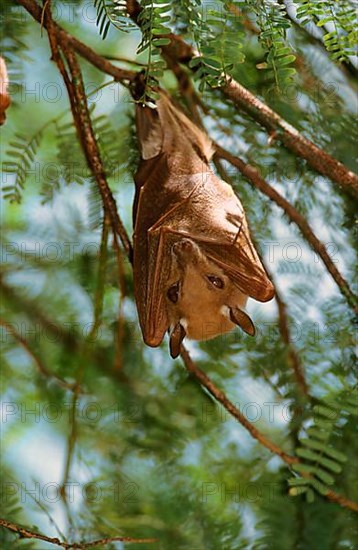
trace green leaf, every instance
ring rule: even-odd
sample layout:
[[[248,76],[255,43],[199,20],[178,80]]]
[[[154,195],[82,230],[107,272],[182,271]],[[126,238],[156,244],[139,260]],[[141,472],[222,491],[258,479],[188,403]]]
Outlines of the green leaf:
[[[315,472],[315,476],[322,480],[325,483],[329,485],[333,484],[334,482],[334,478],[330,474],[323,470],[319,468],[317,468]]]
[[[196,67],[198,65],[202,62],[202,58],[200,57],[195,57],[191,59],[189,63],[189,67],[192,68]]]
[[[322,483],[315,479],[313,479],[312,481],[311,479],[311,484],[317,492],[324,496],[329,492],[329,488],[328,488]]]
[[[301,463],[297,463],[292,465],[292,469],[297,472],[300,473],[310,474],[314,474],[316,470],[316,467],[313,465]]]
[[[171,40],[168,38],[161,38],[157,39],[154,39],[153,42],[154,45],[160,47],[158,46],[162,46],[170,44]]]
[[[296,58],[296,56],[294,55],[287,55],[286,57],[277,59],[277,64],[280,68],[283,65],[287,65],[293,62]]]
[[[311,427],[306,430],[307,434],[308,435],[312,438],[316,438],[321,440],[322,441],[327,441],[327,440],[329,437],[331,432],[329,431],[318,430],[317,427]]]
[[[301,444],[311,448],[317,450],[321,451],[328,456],[338,461],[343,463],[347,461],[347,457],[342,453],[338,451],[335,450],[335,449],[324,444],[311,439],[301,439]]]
[[[288,484],[291,486],[298,486],[307,485],[308,481],[308,478],[298,477],[288,478]]]
[[[320,455],[308,449],[302,448],[301,447],[296,449],[296,453],[299,457],[314,461],[317,461],[320,457]]]
[[[332,409],[322,405],[316,405],[313,409],[315,414],[318,415],[322,416],[333,422],[337,421],[338,416],[336,412],[337,411],[332,410]]]
[[[333,17],[331,16],[327,17],[326,17],[320,20],[316,23],[318,27],[321,27],[325,25],[325,24],[330,22],[333,21]]]
[[[306,498],[307,502],[311,504],[313,503],[315,499],[314,498],[314,492],[310,489],[308,489],[306,493]]]

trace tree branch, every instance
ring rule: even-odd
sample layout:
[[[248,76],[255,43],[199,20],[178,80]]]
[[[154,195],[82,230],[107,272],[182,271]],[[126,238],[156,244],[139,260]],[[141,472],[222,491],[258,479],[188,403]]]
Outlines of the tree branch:
[[[241,109],[251,116],[263,126],[289,149],[308,162],[308,164],[318,172],[334,181],[347,191],[352,192],[358,196],[358,176],[342,164],[301,134],[292,126],[240,84],[233,80],[229,80],[223,88],[223,93]],[[74,37],[53,21],[53,30],[59,42],[71,47],[80,55],[100,70],[112,76],[123,84],[132,82],[135,77],[135,72],[118,68]],[[167,46],[163,46],[162,50],[164,54],[186,65],[196,55],[195,51],[178,36],[170,34],[171,43]],[[37,21],[41,23],[42,10],[34,0],[17,0]],[[136,0],[131,0],[126,3],[129,16],[136,22],[141,9]]]
[[[233,80],[227,82],[223,89],[223,93],[238,107],[243,110],[263,126],[289,149],[298,156],[306,160],[310,166],[318,172],[334,181],[347,191],[353,191],[356,196],[358,196],[358,176],[338,161],[301,134],[292,126],[250,92],[237,82]]]
[[[282,339],[288,351],[288,360],[289,364],[292,368],[299,390],[304,397],[309,397],[309,389],[304,374],[303,368],[299,357],[295,348],[292,343],[289,324],[289,319],[286,311],[287,307],[275,282],[272,272],[269,270],[265,261],[261,254],[259,254],[262,263],[275,289],[275,297],[278,308],[279,328]],[[219,160],[214,158],[215,165],[220,175],[224,180],[233,185],[232,179]],[[260,248],[256,245],[254,237],[251,235],[254,244],[257,252]]]
[[[76,385],[67,382],[54,373],[49,370],[44,364],[41,359],[37,357],[29,345],[28,341],[18,332],[12,324],[0,318],[0,325],[4,327],[18,342],[33,360],[37,366],[40,373],[45,377],[49,379],[53,379],[58,385],[67,390],[74,391]]]
[[[58,35],[55,24],[52,19],[49,7],[44,8],[44,22],[47,29],[53,58],[61,74],[68,92],[72,113],[78,134],[88,165],[96,180],[101,195],[104,211],[110,222],[114,235],[118,234],[121,240],[123,246],[129,258],[132,258],[132,246],[126,231],[120,218],[119,217],[115,200],[108,185],[97,142],[94,133],[88,107],[81,71],[75,55],[71,47],[70,47],[62,41],[60,46],[66,60],[70,74],[68,74],[61,56],[57,39]]]
[[[286,464],[290,465],[301,462],[299,458],[288,454],[259,431],[241,412],[212,381],[192,360],[188,352],[183,345],[181,347],[181,356],[188,371],[220,404],[235,418],[239,421],[242,426],[249,432],[251,436],[270,451],[280,457]],[[358,503],[350,500],[332,491],[328,491],[326,495],[327,500],[338,503],[343,507],[345,507],[353,511],[358,512]]]
[[[112,76],[115,80],[125,84],[132,81],[136,75],[135,71],[121,69],[111,63],[104,57],[98,54],[85,44],[74,37],[60,26],[56,22],[52,21],[52,31],[56,36],[58,42],[72,48],[82,57],[103,72]],[[42,17],[42,10],[35,0],[16,0],[18,4],[22,5],[34,19],[40,23],[47,29],[47,19]]]
[[[284,146],[300,157],[305,159],[311,167],[321,174],[329,178],[340,185],[344,190],[358,196],[358,178],[356,174],[305,137],[295,128],[287,122],[274,111],[243,86],[231,78],[228,78],[222,89],[223,94],[235,104],[239,109],[244,111],[268,130],[269,134],[281,141]],[[198,54],[178,36],[169,33],[171,43],[166,46],[162,46],[162,51],[166,57],[171,57],[182,63],[186,64]],[[142,8],[136,0],[130,0],[126,2],[129,15],[138,25],[138,16]]]
[[[258,441],[271,452],[279,456],[286,464],[291,465],[300,461],[299,458],[290,455],[285,452],[278,446],[270,440],[257,429],[225,395],[220,389],[218,389],[208,376],[193,362],[187,350],[182,345],[181,352],[181,356],[187,369],[200,384],[206,388],[209,392],[233,417],[237,419],[244,428],[249,431],[252,437]]]
[[[13,532],[18,534],[19,538],[36,539],[59,546],[67,550],[70,549],[84,549],[104,545],[110,544],[114,542],[133,543],[153,543],[158,541],[158,539],[152,538],[144,538],[138,539],[130,537],[112,537],[94,540],[93,541],[76,543],[68,543],[57,538],[49,537],[40,533],[37,533],[26,528],[20,526],[4,519],[0,518],[0,526]]]

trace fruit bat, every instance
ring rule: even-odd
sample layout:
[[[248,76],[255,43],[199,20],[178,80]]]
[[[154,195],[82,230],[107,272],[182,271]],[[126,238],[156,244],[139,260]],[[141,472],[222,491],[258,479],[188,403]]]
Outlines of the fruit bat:
[[[170,334],[170,353],[173,358],[178,357],[183,339],[206,340],[230,331],[237,325],[250,335],[255,333],[254,324],[244,309],[249,296],[264,303],[273,297],[274,290],[251,240],[243,206],[230,185],[217,177],[208,165],[214,151],[211,141],[205,132],[195,125],[170,99],[164,91],[159,91],[159,99],[151,106],[136,103],[136,126],[141,158],[135,178],[136,189],[133,212],[134,224],[133,249],[134,291],[144,343],[153,347],[160,345],[167,330]]]

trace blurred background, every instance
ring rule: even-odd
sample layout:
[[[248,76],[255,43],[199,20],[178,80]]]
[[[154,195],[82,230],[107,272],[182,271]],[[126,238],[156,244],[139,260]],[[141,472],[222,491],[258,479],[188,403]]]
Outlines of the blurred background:
[[[167,339],[158,350],[143,345],[133,295],[132,270],[124,254],[115,254],[111,234],[103,224],[101,200],[77,139],[65,87],[51,58],[47,34],[16,1],[2,3],[2,51],[8,65],[12,104],[1,132],[2,171],[1,326],[2,360],[2,517],[64,541],[90,540],[107,536],[157,537],[157,544],[132,544],[130,548],[221,549],[257,548],[348,549],[357,547],[354,513],[307,486],[288,495],[288,480],[298,475],[256,440],[188,374],[180,359],[170,360]],[[255,426],[289,454],[295,454],[299,441],[316,422],[314,404],[335,404],[327,443],[344,458],[326,481],[329,488],[353,500],[358,497],[353,457],[357,451],[354,435],[355,334],[350,307],[321,261],[283,211],[251,185],[232,166],[220,164],[243,202],[254,236],[287,309],[293,347],[301,363],[308,391],[303,393],[294,375],[288,347],[281,334],[276,300],[263,305],[249,300],[248,310],[258,328],[255,340],[238,331],[208,342],[187,344],[192,357]],[[256,31],[263,24],[250,2],[236,2],[237,17],[210,23],[210,9],[228,10],[224,2],[198,5],[217,37],[227,32],[224,52],[231,64],[230,74],[319,146],[354,171],[357,140],[356,60],[349,55],[339,67],[305,26],[292,23],[285,36],[296,56],[292,75],[280,85],[269,65],[264,41]],[[266,131],[206,84],[200,93],[205,108],[202,119],[212,139],[260,169],[263,176],[305,217],[348,282],[354,280],[354,200],[274,140],[269,143]],[[127,232],[132,235],[133,176],[138,160],[134,126],[134,104],[126,88],[81,59],[91,115],[111,188]],[[142,35],[138,29],[109,27],[104,40],[96,24],[97,11],[92,2],[55,2],[51,2],[55,20],[101,55],[120,58],[118,66],[140,71],[149,53],[135,54]],[[184,8],[196,2],[172,2],[170,28],[194,43],[195,34]],[[1,534],[2,548],[49,548],[54,546],[41,541],[21,540],[5,529]],[[176,80],[170,70],[164,70],[161,83],[180,101]],[[121,542],[103,547],[122,548]],[[219,39],[210,43],[223,48]]]

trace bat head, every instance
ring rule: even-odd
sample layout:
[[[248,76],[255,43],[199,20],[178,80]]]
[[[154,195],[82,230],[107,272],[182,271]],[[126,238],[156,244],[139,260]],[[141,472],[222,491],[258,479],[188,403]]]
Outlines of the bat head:
[[[248,296],[243,294],[240,290],[217,264],[207,258],[198,244],[188,238],[183,238],[173,244],[171,253],[173,257],[171,272],[166,289],[166,306],[170,329],[170,349],[172,357],[179,355],[181,343],[185,336],[195,340],[206,340],[231,331],[237,324],[250,335],[254,335],[255,329],[251,319],[244,310]]]

